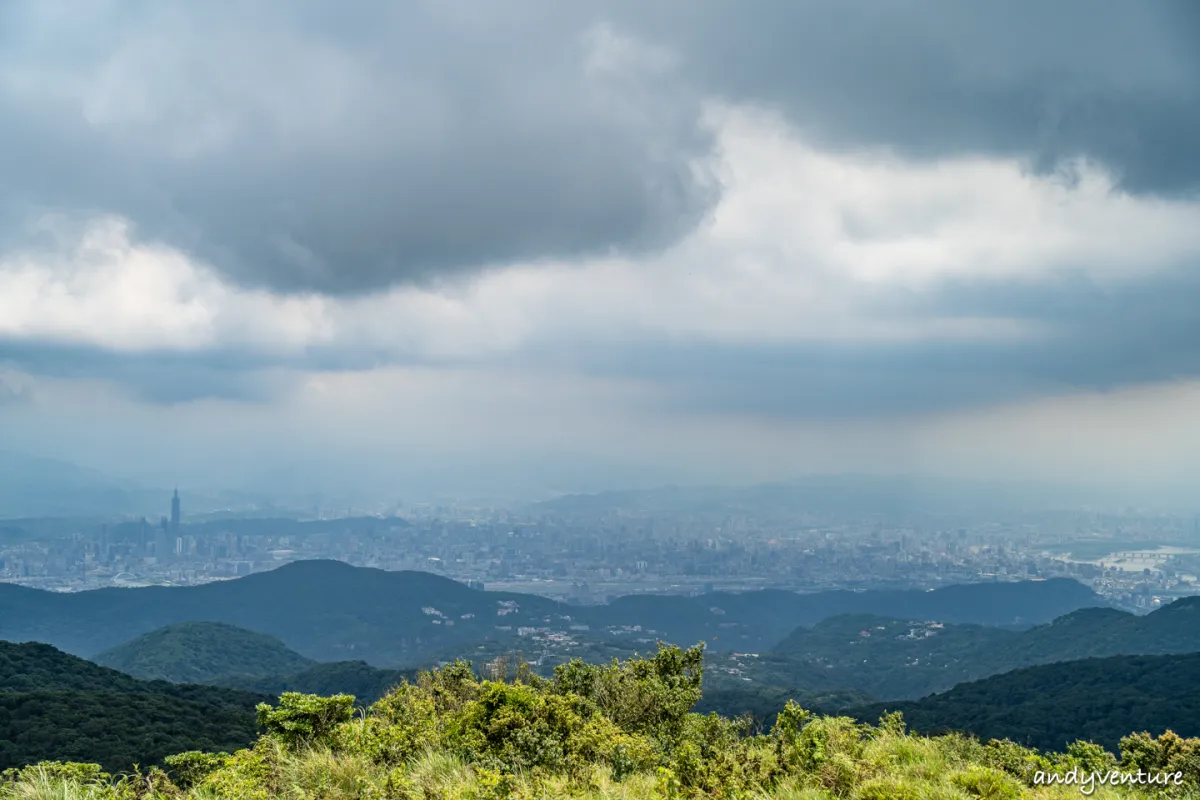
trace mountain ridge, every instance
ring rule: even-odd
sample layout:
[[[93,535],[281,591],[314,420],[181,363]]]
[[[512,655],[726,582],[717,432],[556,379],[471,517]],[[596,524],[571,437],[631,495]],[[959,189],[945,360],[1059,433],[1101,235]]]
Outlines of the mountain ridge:
[[[1101,600],[1087,588],[1070,579],[945,587],[933,591],[797,593],[783,592],[702,595],[697,597],[641,595],[602,606],[570,606],[538,595],[485,591],[430,573],[356,567],[336,561],[318,560],[296,562],[242,578],[186,587],[105,588],[76,593],[55,593],[0,584],[0,638],[18,641],[45,641],[77,655],[91,656],[158,628],[188,621],[223,622],[275,637],[307,659],[328,662],[362,659],[385,669],[412,666],[431,654],[486,640],[517,640],[520,627],[566,629],[573,624],[585,624],[604,637],[607,630],[644,629],[644,635],[677,642],[705,641],[717,649],[766,650],[797,627],[849,609],[890,610],[996,624],[1045,621],[1026,617],[1033,613],[1048,618]]]
[[[948,624],[873,615],[841,615],[828,618],[811,627],[799,627],[772,649],[771,655],[788,659],[797,664],[825,666],[844,678],[846,687],[890,699],[916,699],[932,692],[945,691],[958,684],[1037,665],[1090,658],[1103,658],[1122,655],[1177,655],[1200,651],[1200,627],[1194,623],[1200,612],[1200,598],[1188,596],[1142,616],[1111,608],[1082,608],[1043,624],[1021,631],[974,625]]]
[[[225,623],[191,621],[165,626],[97,654],[92,661],[144,680],[165,680],[177,683],[211,684],[217,679],[232,675],[284,674],[305,669],[316,663],[287,648],[278,638]]]

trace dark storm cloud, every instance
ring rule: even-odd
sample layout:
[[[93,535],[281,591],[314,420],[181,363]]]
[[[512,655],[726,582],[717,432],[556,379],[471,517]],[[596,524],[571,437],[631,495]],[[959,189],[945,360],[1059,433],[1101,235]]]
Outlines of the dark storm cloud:
[[[27,223],[45,210],[126,215],[142,238],[166,241],[206,260],[237,281],[286,290],[357,292],[520,260],[657,249],[689,231],[717,199],[716,189],[691,169],[713,146],[698,117],[703,96],[775,105],[805,132],[830,146],[884,145],[921,158],[975,152],[1010,154],[1048,170],[1063,158],[1086,154],[1114,168],[1130,191],[1172,193],[1194,191],[1200,179],[1200,9],[1189,0],[1140,3],[1086,0],[973,4],[952,0],[834,1],[611,0],[600,4],[450,0],[408,3],[281,0],[260,3],[94,0],[71,5],[18,0],[0,5],[0,251],[28,245]],[[605,23],[678,55],[678,68],[619,46],[605,50],[615,69],[588,70],[589,43]]]
[[[541,3],[506,3],[503,13],[477,3],[356,3],[349,9],[325,2],[85,3],[69,16],[55,6],[24,0],[1,9],[0,28],[24,32],[0,59],[0,151],[5,177],[0,199],[5,244],[21,246],[27,222],[43,210],[114,213],[131,219],[140,238],[166,241],[210,262],[239,281],[280,289],[354,292],[517,260],[615,251],[636,252],[664,246],[691,228],[715,200],[714,189],[691,168],[712,146],[698,119],[698,98],[663,69],[613,61],[594,70],[595,19]]]
[[[747,0],[737,3],[683,0],[648,3],[629,1],[624,12],[634,30],[686,52],[688,73],[698,85],[736,100],[763,102],[781,109],[793,123],[830,146],[884,145],[918,158],[982,152],[1022,157],[1035,169],[1050,170],[1062,159],[1086,155],[1113,168],[1129,191],[1173,194],[1200,191],[1200,36],[1200,5],[1190,0],[1133,3],[1122,0],[1016,0],[998,3],[965,3],[949,0],[798,2],[794,0]]]

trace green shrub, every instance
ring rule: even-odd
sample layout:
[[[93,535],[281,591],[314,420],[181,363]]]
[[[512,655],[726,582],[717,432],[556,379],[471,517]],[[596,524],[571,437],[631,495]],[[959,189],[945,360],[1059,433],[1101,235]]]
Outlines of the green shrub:
[[[1117,768],[1118,764],[1116,757],[1101,746],[1095,743],[1078,740],[1069,745],[1066,752],[1051,759],[1054,771],[1064,773],[1074,768],[1087,773],[1095,772],[1100,773],[1106,773]]]
[[[995,767],[1016,778],[1029,786],[1033,785],[1034,777],[1037,772],[1050,772],[1055,768],[1048,758],[1034,750],[1006,739],[989,741],[984,749],[984,765]]]
[[[444,718],[462,710],[466,704],[477,698],[480,688],[480,684],[472,670],[471,661],[458,660],[439,669],[421,673],[418,679],[418,685],[433,703],[439,718]]]
[[[1200,739],[1181,737],[1169,730],[1155,738],[1145,731],[1122,738],[1120,745],[1121,754],[1120,769],[1134,773],[1139,769],[1149,773],[1183,773],[1183,784],[1192,788],[1200,784]]]
[[[283,755],[279,741],[264,736],[253,748],[238,751],[229,756],[221,767],[205,777],[197,788],[221,798],[236,798],[240,800],[278,800],[278,788],[281,784]]]
[[[467,794],[468,800],[510,800],[516,796],[516,783],[513,774],[484,768],[480,768],[475,771],[475,783]]]
[[[207,777],[225,765],[230,757],[228,753],[220,753],[214,754],[197,751],[190,751],[167,757],[165,763],[174,782],[177,786],[186,789],[201,783]]]
[[[1018,800],[1022,793],[1022,788],[1015,778],[996,768],[981,766],[972,766],[965,770],[952,774],[949,778],[951,784],[962,789],[972,797],[982,800]]]
[[[853,793],[854,800],[925,800],[924,794],[920,791],[918,785],[913,782],[894,777],[878,777],[863,782]]]
[[[774,751],[764,739],[745,736],[748,725],[745,720],[729,720],[714,714],[705,715],[691,714],[686,718],[679,742],[670,757],[670,768],[683,788],[713,794],[746,792],[769,784],[778,774],[777,761]]]
[[[257,707],[258,724],[289,747],[294,748],[304,745],[329,744],[336,728],[352,718],[355,698],[351,695],[338,695],[327,697],[291,692],[280,695],[279,707],[275,708],[265,703]]]
[[[555,693],[585,698],[624,731],[647,736],[666,747],[672,746],[680,735],[687,715],[700,698],[703,673],[703,645],[683,650],[676,646],[660,645],[657,653],[649,659],[632,659],[624,662],[614,661],[607,665],[595,665],[578,660],[556,667],[551,689]]]
[[[817,771],[837,755],[843,755],[856,760],[862,752],[864,738],[870,729],[848,717],[821,717],[809,719],[793,734],[781,733],[781,761],[788,766],[801,772],[812,773]]]
[[[395,765],[405,762],[424,750],[440,746],[443,734],[439,729],[435,703],[429,693],[416,686],[406,683],[399,686],[375,703],[364,717],[343,722],[336,727],[331,738],[332,747],[336,750],[361,754],[376,764]]]

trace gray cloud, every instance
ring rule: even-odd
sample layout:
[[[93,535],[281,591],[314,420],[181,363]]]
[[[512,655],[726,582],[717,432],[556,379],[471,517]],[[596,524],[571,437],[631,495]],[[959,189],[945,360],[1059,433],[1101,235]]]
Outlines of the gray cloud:
[[[995,279],[943,283],[930,290],[875,298],[869,305],[881,318],[918,320],[946,316],[1018,319],[1040,333],[1029,338],[1003,341],[907,341],[779,343],[724,343],[647,337],[555,348],[550,345],[521,356],[535,363],[602,376],[650,381],[664,390],[653,402],[660,410],[748,414],[763,417],[844,419],[934,413],[998,405],[1066,393],[1116,390],[1133,386],[1200,378],[1200,320],[1194,301],[1200,294],[1200,270],[1190,265],[1153,277],[1106,284],[1078,274],[1023,282]]]
[[[954,308],[959,313],[988,313],[1041,322],[1055,331],[1054,339],[1021,349],[1019,365],[1043,386],[1105,390],[1138,384],[1200,377],[1200,315],[1196,312],[1195,298],[1200,296],[1200,264],[1187,264],[1149,279],[1100,282],[1089,280],[1078,274],[1028,284],[979,281],[968,284],[946,284],[923,300],[924,307]]]
[[[270,3],[94,3],[68,16],[33,1],[5,5],[3,27],[23,31],[26,39],[0,62],[0,150],[6,163],[0,203],[9,246],[20,244],[30,217],[44,209],[122,214],[134,222],[139,237],[168,242],[209,261],[235,280],[279,289],[354,292],[522,259],[660,248],[691,228],[715,200],[714,188],[691,168],[712,146],[698,121],[698,97],[668,72],[618,62],[598,71],[588,67],[593,19],[537,3],[506,4],[503,15],[472,3],[413,3],[359,2],[352,11],[308,0]]]
[[[849,419],[944,411],[1028,398],[1045,389],[1045,381],[1025,368],[1023,358],[1029,350],[1012,346],[931,343],[879,345],[794,344],[640,343],[627,349],[576,348],[569,358],[563,354],[559,364],[567,361],[588,374],[644,380],[659,385],[663,391],[647,402],[656,410],[666,412],[734,413],[772,418]]]
[[[1200,316],[1195,313],[1194,298],[1200,297],[1200,270],[1186,264],[1153,277],[1100,281],[1079,274],[1030,280],[982,279],[943,282],[927,290],[875,295],[863,301],[864,318],[917,321],[948,316],[1014,319],[1041,333],[1025,340],[816,341],[804,343],[744,343],[672,338],[638,329],[601,336],[576,333],[566,338],[541,337],[507,354],[481,353],[458,357],[408,354],[382,345],[331,344],[284,355],[228,347],[190,352],[114,352],[87,346],[0,339],[0,362],[34,374],[66,379],[101,379],[119,384],[145,402],[171,404],[211,398],[268,403],[290,394],[304,371],[358,371],[384,366],[463,369],[497,368],[644,382],[659,389],[644,396],[652,411],[750,414],[764,417],[844,419],[932,413],[997,405],[1061,393],[1108,390],[1200,377]]]
[[[748,0],[742,3],[678,0],[650,4],[627,1],[624,19],[644,35],[675,46],[687,54],[687,70],[698,85],[734,99],[768,103],[784,111],[794,123],[831,146],[884,145],[918,158],[983,152],[1024,157],[1034,169],[1051,170],[1063,159],[1086,154],[1115,169],[1128,191],[1174,194],[1200,191],[1200,141],[1192,134],[1200,125],[1200,6],[1189,0],[1166,0],[1152,4],[1104,0],[1066,0],[1050,3],[1027,0],[984,5],[942,0],[795,2],[788,0]]]
[[[657,249],[689,231],[717,199],[716,188],[692,167],[708,155],[713,142],[698,121],[702,97],[718,96],[776,106],[809,135],[839,148],[883,144],[914,157],[983,152],[1022,156],[1035,168],[1051,169],[1063,158],[1086,154],[1109,164],[1133,192],[1182,193],[1200,188],[1200,11],[1188,0],[1143,4],[1089,0],[969,5],[946,0],[909,0],[899,3],[677,0],[651,4],[621,0],[590,7],[523,0],[498,7],[473,0],[396,4],[372,0],[347,9],[318,0],[247,4],[94,0],[71,7],[20,0],[0,7],[0,28],[12,38],[0,57],[0,248],[30,245],[29,221],[44,210],[125,215],[143,238],[166,241],[206,260],[237,281],[289,291],[357,292],[520,260]],[[604,22],[678,54],[677,68],[666,55],[608,48],[607,70],[588,70],[588,37]]]
[[[1133,192],[1172,195],[1200,190],[1200,10],[1189,0],[1144,4],[1084,0],[975,6],[944,0],[794,2],[790,0],[610,2],[590,8],[521,0],[498,13],[482,2],[356,3],[350,12],[316,0],[245,4],[94,1],[65,12],[50,4],[21,0],[0,6],[0,131],[0,251],[55,246],[27,225],[43,211],[64,211],[76,221],[100,212],[128,216],[140,238],[165,241],[201,257],[237,282],[275,289],[357,293],[518,260],[661,248],[693,228],[717,199],[716,188],[691,170],[714,146],[699,120],[705,96],[771,105],[824,147],[887,146],[916,159],[976,152],[1019,156],[1041,171],[1079,154],[1099,159]],[[511,356],[514,363],[654,381],[671,408],[792,416],[851,417],[944,410],[1020,400],[1052,392],[1110,388],[1200,375],[1199,276],[1186,264],[1173,273],[1107,287],[1082,277],[942,284],[929,292],[877,298],[880,314],[896,317],[974,316],[1024,319],[1048,331],[1046,339],[1005,343],[741,345],[647,339],[541,346]],[[193,354],[116,354],[88,348],[0,341],[0,359],[45,376],[113,379],[150,402],[171,403],[213,397],[266,402],[287,389],[291,369],[344,370],[404,362],[394,351],[315,349],[285,359],[223,350]],[[607,21],[614,33],[600,65],[587,61]],[[626,31],[647,50],[618,39]]]
[[[0,361],[0,407],[24,403],[33,399],[34,393],[30,380],[21,374],[6,369],[4,364]]]
[[[292,366],[281,361],[233,351],[180,354],[147,353],[143,354],[115,353],[86,346],[64,345],[36,342],[28,343],[0,340],[0,361],[36,375],[65,380],[104,380],[120,385],[134,397],[145,402],[166,405],[209,399],[220,399],[247,402],[268,402],[284,395],[295,384],[286,367]],[[0,396],[5,388],[0,374]]]

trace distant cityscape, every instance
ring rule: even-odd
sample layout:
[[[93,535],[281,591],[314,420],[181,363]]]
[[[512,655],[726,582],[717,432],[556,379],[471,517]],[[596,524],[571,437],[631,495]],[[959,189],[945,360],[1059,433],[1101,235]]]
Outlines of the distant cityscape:
[[[782,588],[800,591],[873,588],[926,588],[979,581],[1071,577],[1089,586],[1121,608],[1149,610],[1182,595],[1199,594],[1200,548],[1195,522],[1176,517],[1065,512],[1014,515],[1010,520],[982,521],[932,515],[902,519],[727,512],[649,513],[610,509],[580,514],[455,507],[404,509],[399,515],[310,519],[236,519],[184,521],[177,489],[158,524],[143,518],[95,524],[60,520],[0,523],[0,580],[58,591],[76,591],[108,586],[189,585],[243,576],[301,559],[332,559],[389,570],[423,570],[486,588],[535,593],[579,604],[606,602],[616,596],[639,593],[695,594],[707,591]]]

